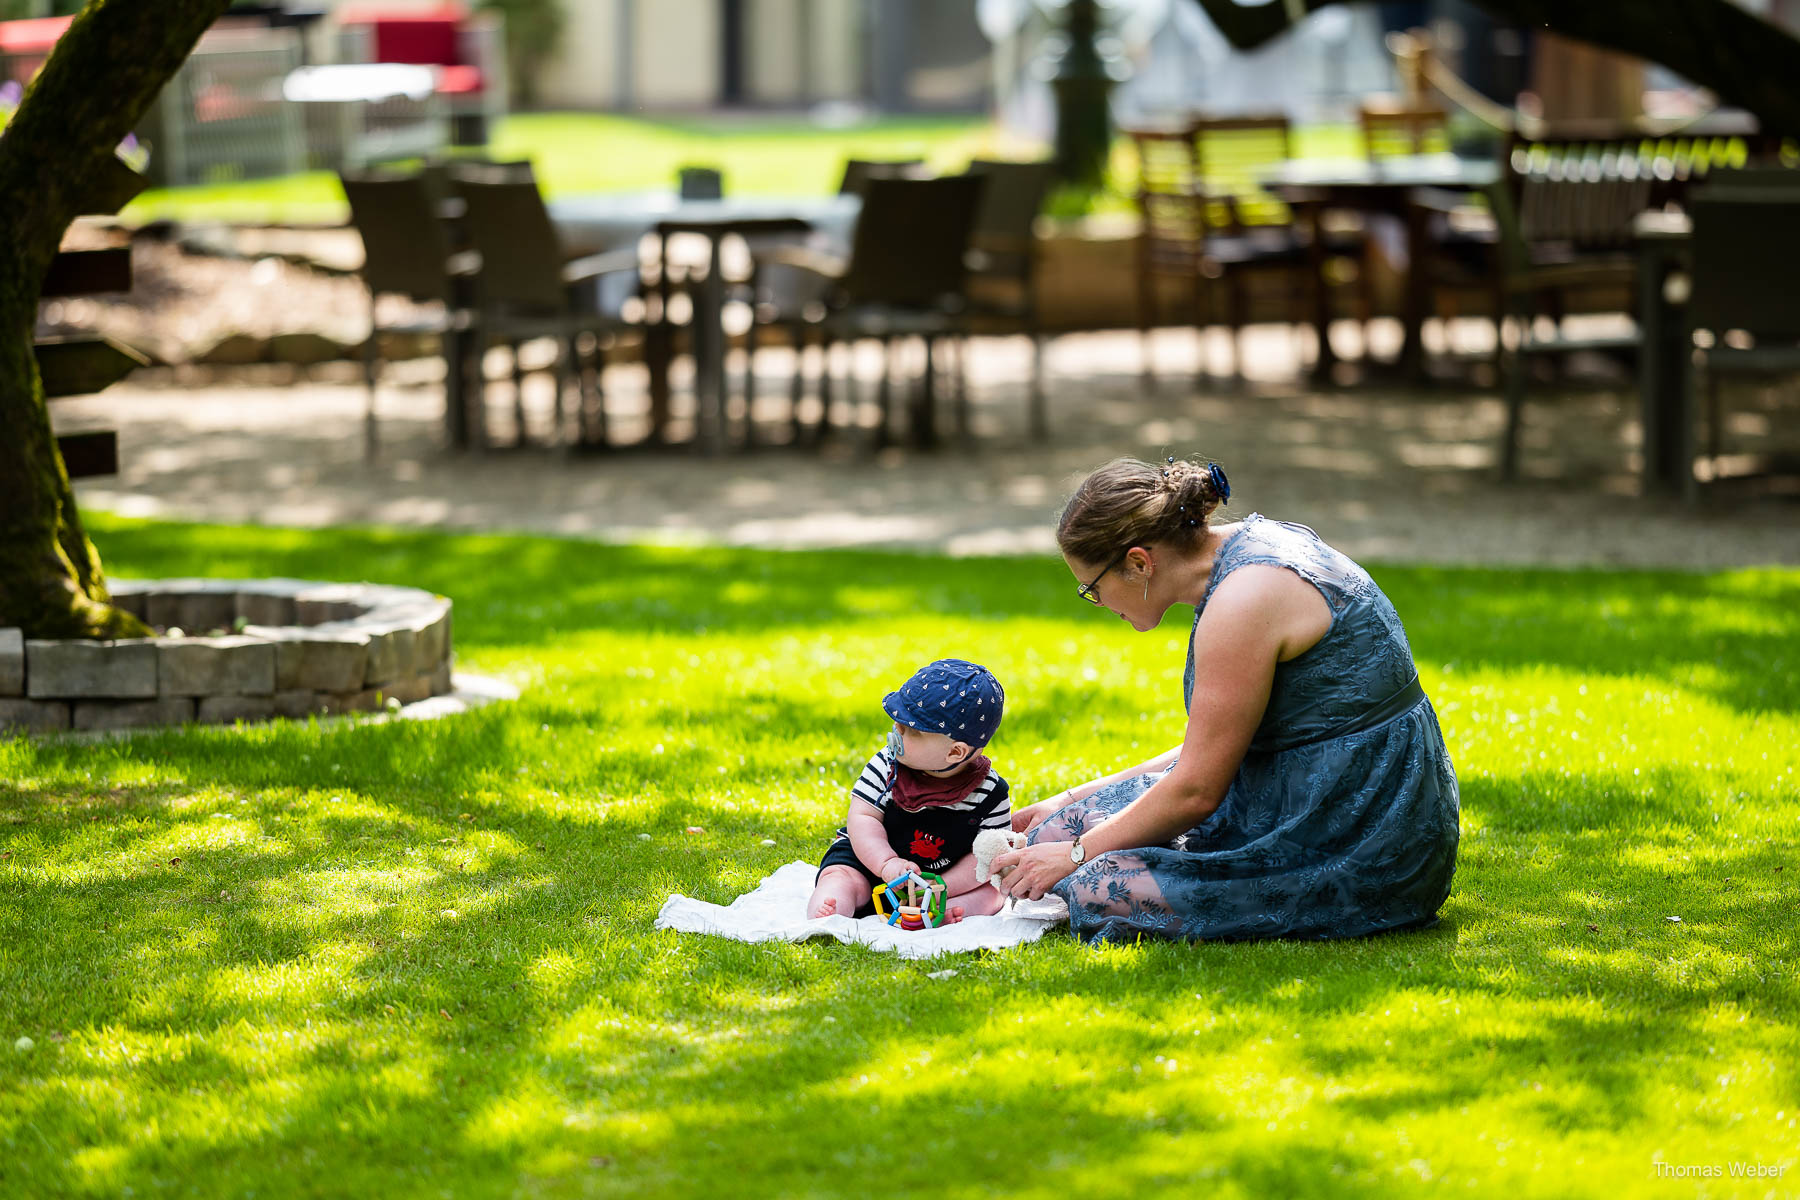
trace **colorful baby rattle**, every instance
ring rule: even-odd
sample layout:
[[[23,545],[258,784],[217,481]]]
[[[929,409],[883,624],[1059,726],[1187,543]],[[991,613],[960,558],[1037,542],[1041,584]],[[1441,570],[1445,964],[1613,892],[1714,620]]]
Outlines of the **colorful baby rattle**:
[[[874,887],[872,901],[878,915],[886,918],[886,923],[907,930],[931,929],[944,923],[946,886],[941,876],[931,872],[905,872],[894,879]],[[884,904],[884,898],[895,902],[891,914]],[[904,902],[899,898],[904,887]]]

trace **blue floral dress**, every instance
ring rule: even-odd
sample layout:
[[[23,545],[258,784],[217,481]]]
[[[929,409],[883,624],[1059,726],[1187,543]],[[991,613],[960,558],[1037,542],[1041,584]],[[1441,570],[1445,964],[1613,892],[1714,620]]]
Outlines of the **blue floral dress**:
[[[1233,571],[1250,564],[1273,564],[1293,571],[1319,589],[1331,611],[1331,626],[1315,647],[1275,668],[1268,707],[1222,803],[1208,818],[1169,845],[1104,853],[1078,869],[1054,888],[1069,904],[1072,929],[1085,940],[1129,942],[1143,935],[1189,940],[1354,937],[1433,924],[1450,887],[1459,835],[1459,789],[1434,710],[1418,686],[1409,644],[1393,606],[1365,571],[1305,527],[1251,515],[1217,552],[1205,598]],[[1034,831],[1032,841],[1066,841],[1135,800],[1162,776],[1154,773],[1116,783],[1057,812]],[[1197,667],[1190,637],[1183,698],[1191,710]]]

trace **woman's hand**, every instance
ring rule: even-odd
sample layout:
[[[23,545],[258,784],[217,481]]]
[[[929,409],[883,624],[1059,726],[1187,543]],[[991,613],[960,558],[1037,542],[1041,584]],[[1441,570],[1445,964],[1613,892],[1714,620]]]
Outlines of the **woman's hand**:
[[[1055,812],[1071,802],[1066,792],[1053,798],[1035,803],[1011,813],[1011,827],[1014,832],[1029,833]]]
[[[1071,842],[1045,842],[997,855],[993,862],[992,869],[1001,890],[1016,898],[1035,900],[1046,894],[1052,886],[1073,872],[1077,868],[1070,858]]]

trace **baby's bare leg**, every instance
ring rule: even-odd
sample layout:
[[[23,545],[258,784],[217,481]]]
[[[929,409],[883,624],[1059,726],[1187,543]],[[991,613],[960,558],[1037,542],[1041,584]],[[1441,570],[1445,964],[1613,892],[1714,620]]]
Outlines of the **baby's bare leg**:
[[[968,916],[990,915],[1000,912],[1004,904],[1004,898],[992,883],[984,883],[970,891],[949,897],[947,903],[948,923],[954,923]]]
[[[807,904],[807,919],[813,919],[834,915],[855,916],[856,910],[871,898],[872,886],[856,869],[843,865],[831,865],[823,871]]]

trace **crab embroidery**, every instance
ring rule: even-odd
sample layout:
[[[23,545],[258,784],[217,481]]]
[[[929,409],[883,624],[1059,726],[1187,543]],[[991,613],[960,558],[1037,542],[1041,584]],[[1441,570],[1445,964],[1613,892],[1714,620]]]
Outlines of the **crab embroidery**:
[[[919,831],[915,830],[915,835],[911,844],[911,852],[926,861],[933,861],[938,857],[944,844],[944,839],[930,836]]]

